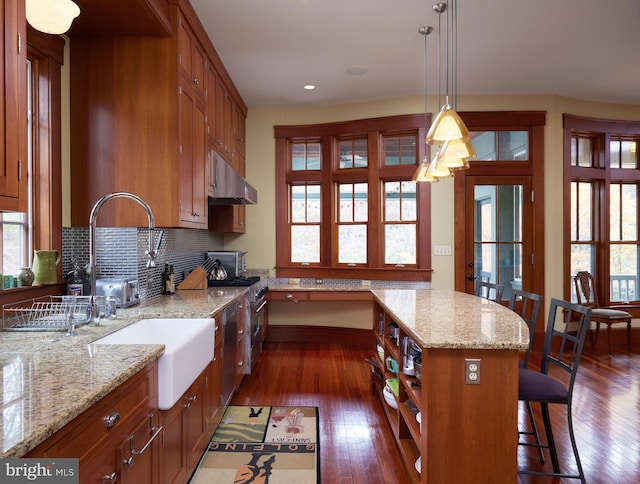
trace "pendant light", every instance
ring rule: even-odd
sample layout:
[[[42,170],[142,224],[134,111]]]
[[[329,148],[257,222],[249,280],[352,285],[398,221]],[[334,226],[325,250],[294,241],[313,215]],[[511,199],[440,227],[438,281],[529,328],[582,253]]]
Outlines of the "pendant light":
[[[456,140],[470,140],[470,132],[456,111],[457,97],[457,0],[449,0],[449,3],[437,3],[433,5],[433,9],[439,16],[439,40],[442,36],[441,19],[442,13],[446,12],[445,78],[445,103],[431,125],[426,138],[427,143],[440,142]],[[439,79],[439,88],[443,80]],[[452,102],[450,104],[450,88]]]
[[[80,13],[80,9],[77,4],[70,0],[26,0],[25,6],[27,22],[36,30],[49,34],[64,34],[70,27],[72,22]]]
[[[419,182],[438,182],[439,178],[434,173],[435,164],[425,156],[412,177],[412,181]],[[423,26],[418,29],[419,33],[424,36],[424,116],[425,126],[427,123],[427,118],[428,114],[427,107],[427,69],[428,65],[427,60],[427,37],[433,30],[433,28],[429,26]]]

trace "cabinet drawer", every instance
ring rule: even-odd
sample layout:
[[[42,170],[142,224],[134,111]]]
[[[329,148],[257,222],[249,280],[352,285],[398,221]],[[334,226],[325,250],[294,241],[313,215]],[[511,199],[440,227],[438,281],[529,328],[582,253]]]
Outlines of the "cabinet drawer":
[[[309,300],[309,291],[269,291],[267,295],[268,300],[277,301],[290,301],[292,302],[305,301]]]
[[[132,430],[131,421],[140,419],[142,415],[149,413],[157,408],[157,362],[154,362],[101,400],[26,455],[32,457],[42,456],[69,457],[77,457],[81,460],[108,439],[112,438],[120,440]]]

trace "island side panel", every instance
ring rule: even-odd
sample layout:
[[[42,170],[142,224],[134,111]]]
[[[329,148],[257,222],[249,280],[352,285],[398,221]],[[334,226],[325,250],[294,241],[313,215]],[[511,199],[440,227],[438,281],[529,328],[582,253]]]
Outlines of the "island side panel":
[[[423,353],[423,377],[422,390],[423,428],[421,445],[423,458],[423,469],[422,482],[454,483],[469,482],[513,483],[517,481],[518,367],[518,349],[425,349]],[[481,359],[480,383],[476,385],[465,383],[465,358]]]

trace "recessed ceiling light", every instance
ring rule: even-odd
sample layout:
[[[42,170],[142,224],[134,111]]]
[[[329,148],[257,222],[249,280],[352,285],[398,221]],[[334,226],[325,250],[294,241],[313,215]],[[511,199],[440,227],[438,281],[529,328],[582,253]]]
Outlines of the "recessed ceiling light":
[[[363,75],[367,73],[368,72],[368,68],[364,67],[351,67],[346,70],[346,74],[353,75]]]
[[[316,86],[311,84],[308,84],[303,86],[303,88],[306,90],[313,90],[317,87]]]

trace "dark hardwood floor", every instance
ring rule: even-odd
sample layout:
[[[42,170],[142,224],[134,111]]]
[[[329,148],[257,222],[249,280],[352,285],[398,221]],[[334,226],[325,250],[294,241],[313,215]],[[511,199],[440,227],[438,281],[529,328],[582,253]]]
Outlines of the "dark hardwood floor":
[[[237,405],[309,405],[319,407],[321,476],[323,483],[403,484],[409,482],[378,399],[370,391],[370,368],[364,359],[373,355],[373,351],[355,347],[336,345],[282,343],[272,345],[262,353],[256,371],[246,378],[230,403]],[[634,345],[635,354],[627,356],[624,345],[614,348],[614,355],[609,359],[602,344],[600,349],[586,348],[574,391],[574,425],[587,483],[640,483],[640,357],[638,345]],[[572,454],[566,430],[566,415],[564,406],[552,406],[552,419],[562,468],[573,468]],[[535,450],[519,447],[519,465],[537,467],[539,463]],[[520,476],[519,483],[566,482],[560,479]],[[521,406],[520,421],[526,423],[526,414]],[[539,408],[533,408],[540,423]],[[534,354],[532,364],[540,360]]]

